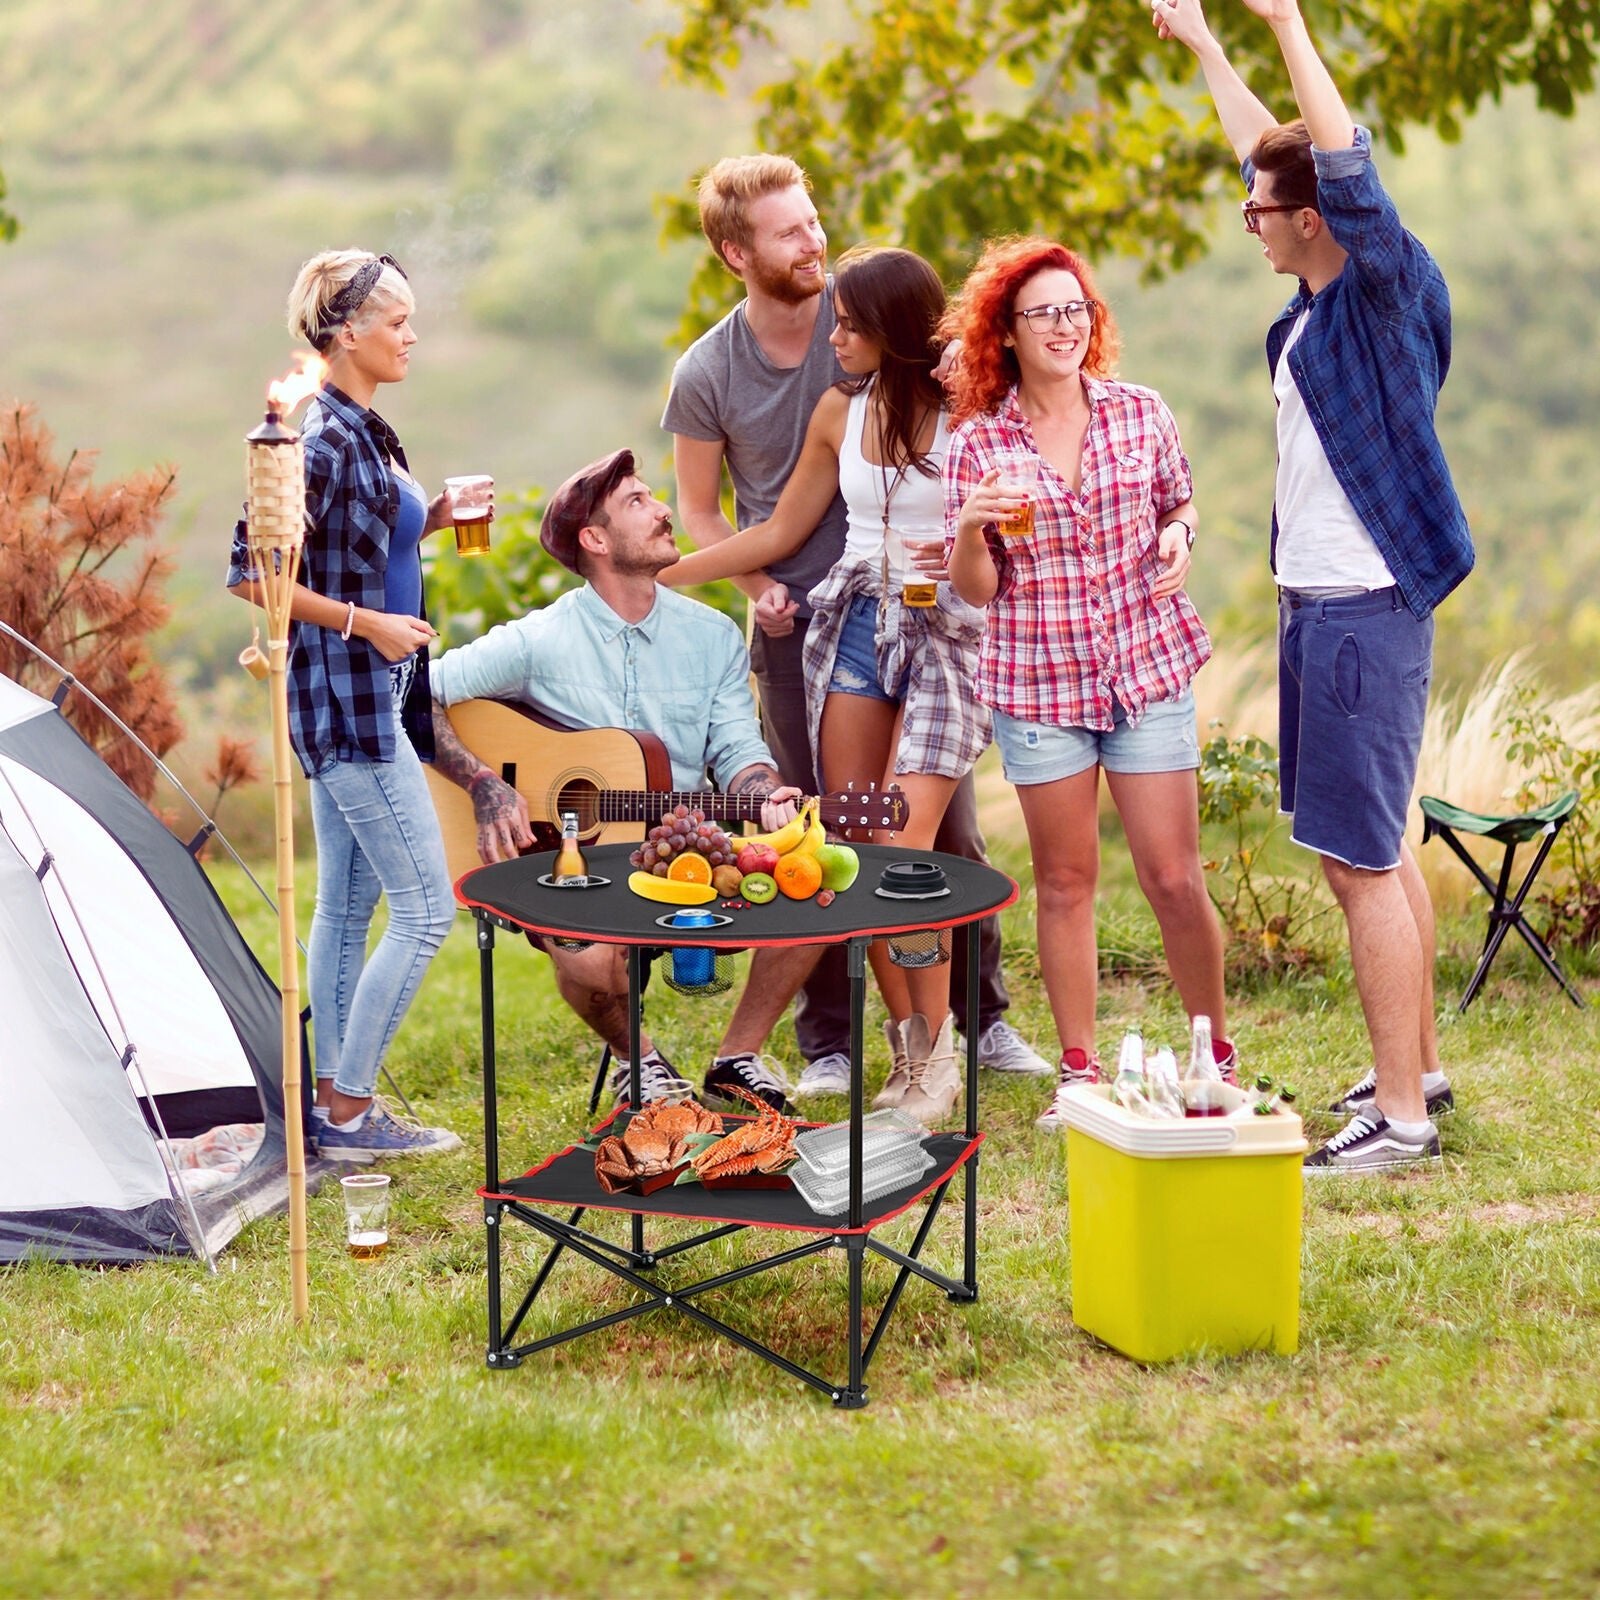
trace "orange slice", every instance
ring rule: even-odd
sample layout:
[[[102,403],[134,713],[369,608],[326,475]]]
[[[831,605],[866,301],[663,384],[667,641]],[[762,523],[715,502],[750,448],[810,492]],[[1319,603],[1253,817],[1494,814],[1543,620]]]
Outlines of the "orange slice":
[[[686,850],[675,856],[668,867],[667,876],[670,881],[704,885],[710,885],[712,881],[712,869],[705,857],[691,850]]]

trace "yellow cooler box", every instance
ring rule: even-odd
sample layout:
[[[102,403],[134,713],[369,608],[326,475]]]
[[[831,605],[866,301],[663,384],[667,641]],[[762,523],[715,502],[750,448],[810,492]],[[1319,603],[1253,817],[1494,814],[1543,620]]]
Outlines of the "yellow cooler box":
[[[1284,1112],[1238,1119],[1153,1120],[1135,1116],[1111,1101],[1108,1086],[1075,1086],[1065,1093],[1073,1319],[1084,1330],[1139,1362],[1158,1362],[1202,1351],[1221,1353],[1261,1350],[1290,1355],[1297,1349],[1302,1200],[1302,1159],[1307,1147],[1299,1117]]]

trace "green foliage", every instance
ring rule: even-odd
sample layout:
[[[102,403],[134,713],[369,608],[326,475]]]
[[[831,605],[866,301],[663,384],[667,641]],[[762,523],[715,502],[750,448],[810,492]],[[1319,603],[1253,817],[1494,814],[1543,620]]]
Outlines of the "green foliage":
[[[1238,976],[1315,966],[1324,958],[1314,944],[1314,934],[1330,908],[1317,895],[1312,874],[1273,873],[1270,862],[1284,830],[1278,809],[1278,762],[1275,748],[1256,735],[1232,739],[1213,721],[1214,736],[1203,747],[1198,775],[1201,823],[1223,837],[1225,847],[1204,859],[1208,889],[1229,936],[1229,968]]]
[[[490,551],[480,556],[458,557],[449,535],[442,535],[424,548],[423,565],[430,613],[440,631],[440,648],[455,648],[480,636],[490,628],[549,603],[582,580],[548,555],[539,541],[539,523],[544,507],[538,490],[497,500]]]
[[[1600,848],[1590,830],[1595,817],[1600,817],[1600,748],[1573,747],[1531,681],[1517,681],[1512,688],[1511,704],[1500,726],[1509,763],[1528,772],[1513,799],[1519,810],[1534,810],[1573,790],[1579,795],[1576,810],[1557,837],[1545,870],[1551,886],[1539,896],[1551,916],[1547,939],[1576,946],[1600,945]]]
[[[851,0],[828,9],[827,44],[814,60],[795,53],[754,92],[759,143],[794,156],[811,174],[824,218],[854,238],[892,241],[923,253],[951,280],[961,275],[983,239],[1013,231],[1068,237],[1091,257],[1136,254],[1151,275],[1181,267],[1201,256],[1207,243],[1194,206],[1234,180],[1233,158],[1219,137],[1190,52],[1156,40],[1145,5],[1084,0],[907,0],[881,5]],[[1340,83],[1376,129],[1398,147],[1403,127],[1422,123],[1457,138],[1464,114],[1515,84],[1532,83],[1541,106],[1567,114],[1593,82],[1595,6],[1587,0],[1546,7],[1506,6],[1496,0],[1364,0],[1307,5]],[[666,43],[671,61],[684,78],[720,90],[752,54],[761,72],[785,29],[769,20],[777,0],[679,0],[680,28]],[[1211,23],[1245,77],[1262,87],[1269,104],[1285,102],[1287,87],[1279,55],[1264,25],[1242,7],[1217,3]],[[703,263],[694,285],[698,318],[725,301],[726,287],[714,263]],[[812,0],[782,0],[783,11],[810,10]],[[681,207],[670,225],[686,227]]]

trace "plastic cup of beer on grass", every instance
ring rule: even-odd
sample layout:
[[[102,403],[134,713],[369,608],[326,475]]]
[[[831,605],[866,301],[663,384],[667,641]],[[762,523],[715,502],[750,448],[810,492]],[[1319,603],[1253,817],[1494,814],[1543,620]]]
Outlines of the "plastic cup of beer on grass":
[[[390,1190],[389,1174],[362,1173],[344,1177],[340,1180],[345,1207],[348,1251],[356,1260],[375,1260],[385,1252],[388,1241],[388,1214]]]
[[[997,523],[1001,537],[1013,538],[1030,537],[1034,532],[1032,497],[1037,482],[1041,460],[1033,451],[1004,451],[996,456],[994,464],[999,474],[997,488],[1009,497],[1022,497],[1025,503],[1009,516]]]
[[[455,532],[457,553],[462,556],[481,555],[490,550],[490,525],[493,515],[493,477],[485,475],[467,475],[447,478],[445,482]]]

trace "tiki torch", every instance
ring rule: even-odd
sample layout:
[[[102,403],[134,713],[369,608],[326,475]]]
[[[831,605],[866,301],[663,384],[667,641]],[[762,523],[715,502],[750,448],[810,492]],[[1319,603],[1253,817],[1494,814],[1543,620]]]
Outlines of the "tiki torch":
[[[286,680],[290,611],[304,540],[305,510],[303,459],[299,435],[282,420],[320,383],[320,370],[313,374],[303,362],[301,371],[270,385],[265,420],[247,436],[248,545],[268,632],[268,672],[273,738],[273,767],[282,1026],[282,1084],[289,1195],[290,1255],[293,1315],[298,1323],[308,1316],[307,1237],[298,965],[294,887],[292,760],[289,734]]]

